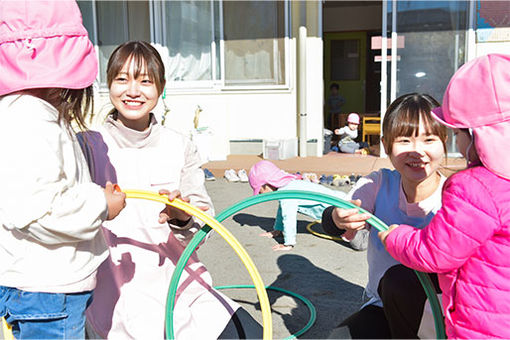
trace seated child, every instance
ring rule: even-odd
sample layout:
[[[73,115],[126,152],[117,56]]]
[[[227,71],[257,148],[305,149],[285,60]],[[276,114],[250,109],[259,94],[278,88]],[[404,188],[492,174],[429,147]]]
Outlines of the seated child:
[[[303,180],[301,175],[290,174],[282,170],[272,163],[265,160],[256,163],[251,169],[249,175],[249,183],[253,190],[254,195],[271,192],[277,190],[294,190],[311,191],[330,195],[345,199],[346,195],[344,192],[329,189],[318,184]],[[298,212],[320,221],[323,212],[329,205],[315,201],[292,199],[279,200],[279,205],[273,231],[264,233],[259,236],[274,238],[283,234],[284,244],[278,244],[273,247],[273,251],[287,250],[291,250],[296,243],[297,223],[297,214]],[[349,242],[352,248],[356,250],[362,250],[366,249],[368,242],[367,234],[362,232]]]
[[[338,143],[339,150],[344,153],[359,154],[363,153],[364,148],[368,148],[368,144],[365,142],[355,142],[355,140],[358,136],[358,128],[360,124],[360,116],[356,113],[350,113],[347,119],[347,125],[341,128],[333,130],[335,134],[340,136],[340,140]]]

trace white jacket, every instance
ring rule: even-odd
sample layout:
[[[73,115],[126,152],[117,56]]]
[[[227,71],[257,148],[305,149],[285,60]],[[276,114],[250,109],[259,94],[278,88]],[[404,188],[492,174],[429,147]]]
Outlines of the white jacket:
[[[75,136],[63,123],[58,124],[58,111],[48,103],[36,97],[16,94],[0,97],[0,205],[0,285],[36,292],[69,293],[91,290],[95,287],[96,270],[107,256],[107,248],[99,228],[107,215],[107,206],[103,190],[91,182],[86,163]]]

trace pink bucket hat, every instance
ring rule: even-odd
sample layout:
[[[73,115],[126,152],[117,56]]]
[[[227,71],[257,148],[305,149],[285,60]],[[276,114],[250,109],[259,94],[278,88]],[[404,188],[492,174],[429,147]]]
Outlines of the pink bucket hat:
[[[358,114],[356,113],[351,113],[348,115],[347,122],[349,123],[358,124],[359,126],[360,122],[360,118]]]
[[[249,183],[253,190],[253,195],[257,195],[264,184],[269,184],[277,188],[287,185],[290,181],[303,178],[300,175],[290,174],[282,170],[272,163],[266,160],[262,160],[253,165],[249,173]]]
[[[75,0],[44,1],[40,0],[35,1],[25,0],[1,0],[0,5],[0,60],[2,76],[0,78],[0,95],[31,88],[60,88],[81,89],[90,86],[96,78],[98,69],[97,57],[93,46],[83,25],[80,11]]]
[[[510,55],[496,54],[490,54],[475,59],[463,65],[452,77],[445,92],[442,106],[432,110],[432,114],[440,123],[453,128],[472,128],[475,147],[479,157],[485,167],[499,176],[510,179],[510,158],[507,153],[510,145]]]

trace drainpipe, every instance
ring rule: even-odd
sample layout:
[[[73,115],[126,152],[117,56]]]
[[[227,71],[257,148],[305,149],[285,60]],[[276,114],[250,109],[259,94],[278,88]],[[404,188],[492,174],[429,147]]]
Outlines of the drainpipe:
[[[299,26],[298,59],[298,111],[299,117],[298,121],[299,127],[299,157],[307,157],[307,124],[306,101],[306,49],[307,29],[303,26]]]

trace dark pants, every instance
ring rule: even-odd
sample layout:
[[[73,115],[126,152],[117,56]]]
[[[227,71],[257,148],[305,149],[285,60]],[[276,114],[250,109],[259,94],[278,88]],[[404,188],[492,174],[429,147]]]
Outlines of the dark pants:
[[[256,321],[252,317],[247,311],[240,307],[232,316],[232,317],[221,334],[219,335],[218,339],[261,339],[263,335],[263,329],[261,325]]]
[[[342,322],[341,326],[348,326],[352,338],[356,339],[379,338],[391,338],[406,339],[417,338],[417,335],[423,314],[423,311],[426,299],[426,294],[414,271],[402,265],[397,265],[388,269],[380,281],[377,289],[383,303],[384,308],[371,305],[365,307]],[[440,292],[436,274],[429,274],[437,292]]]

